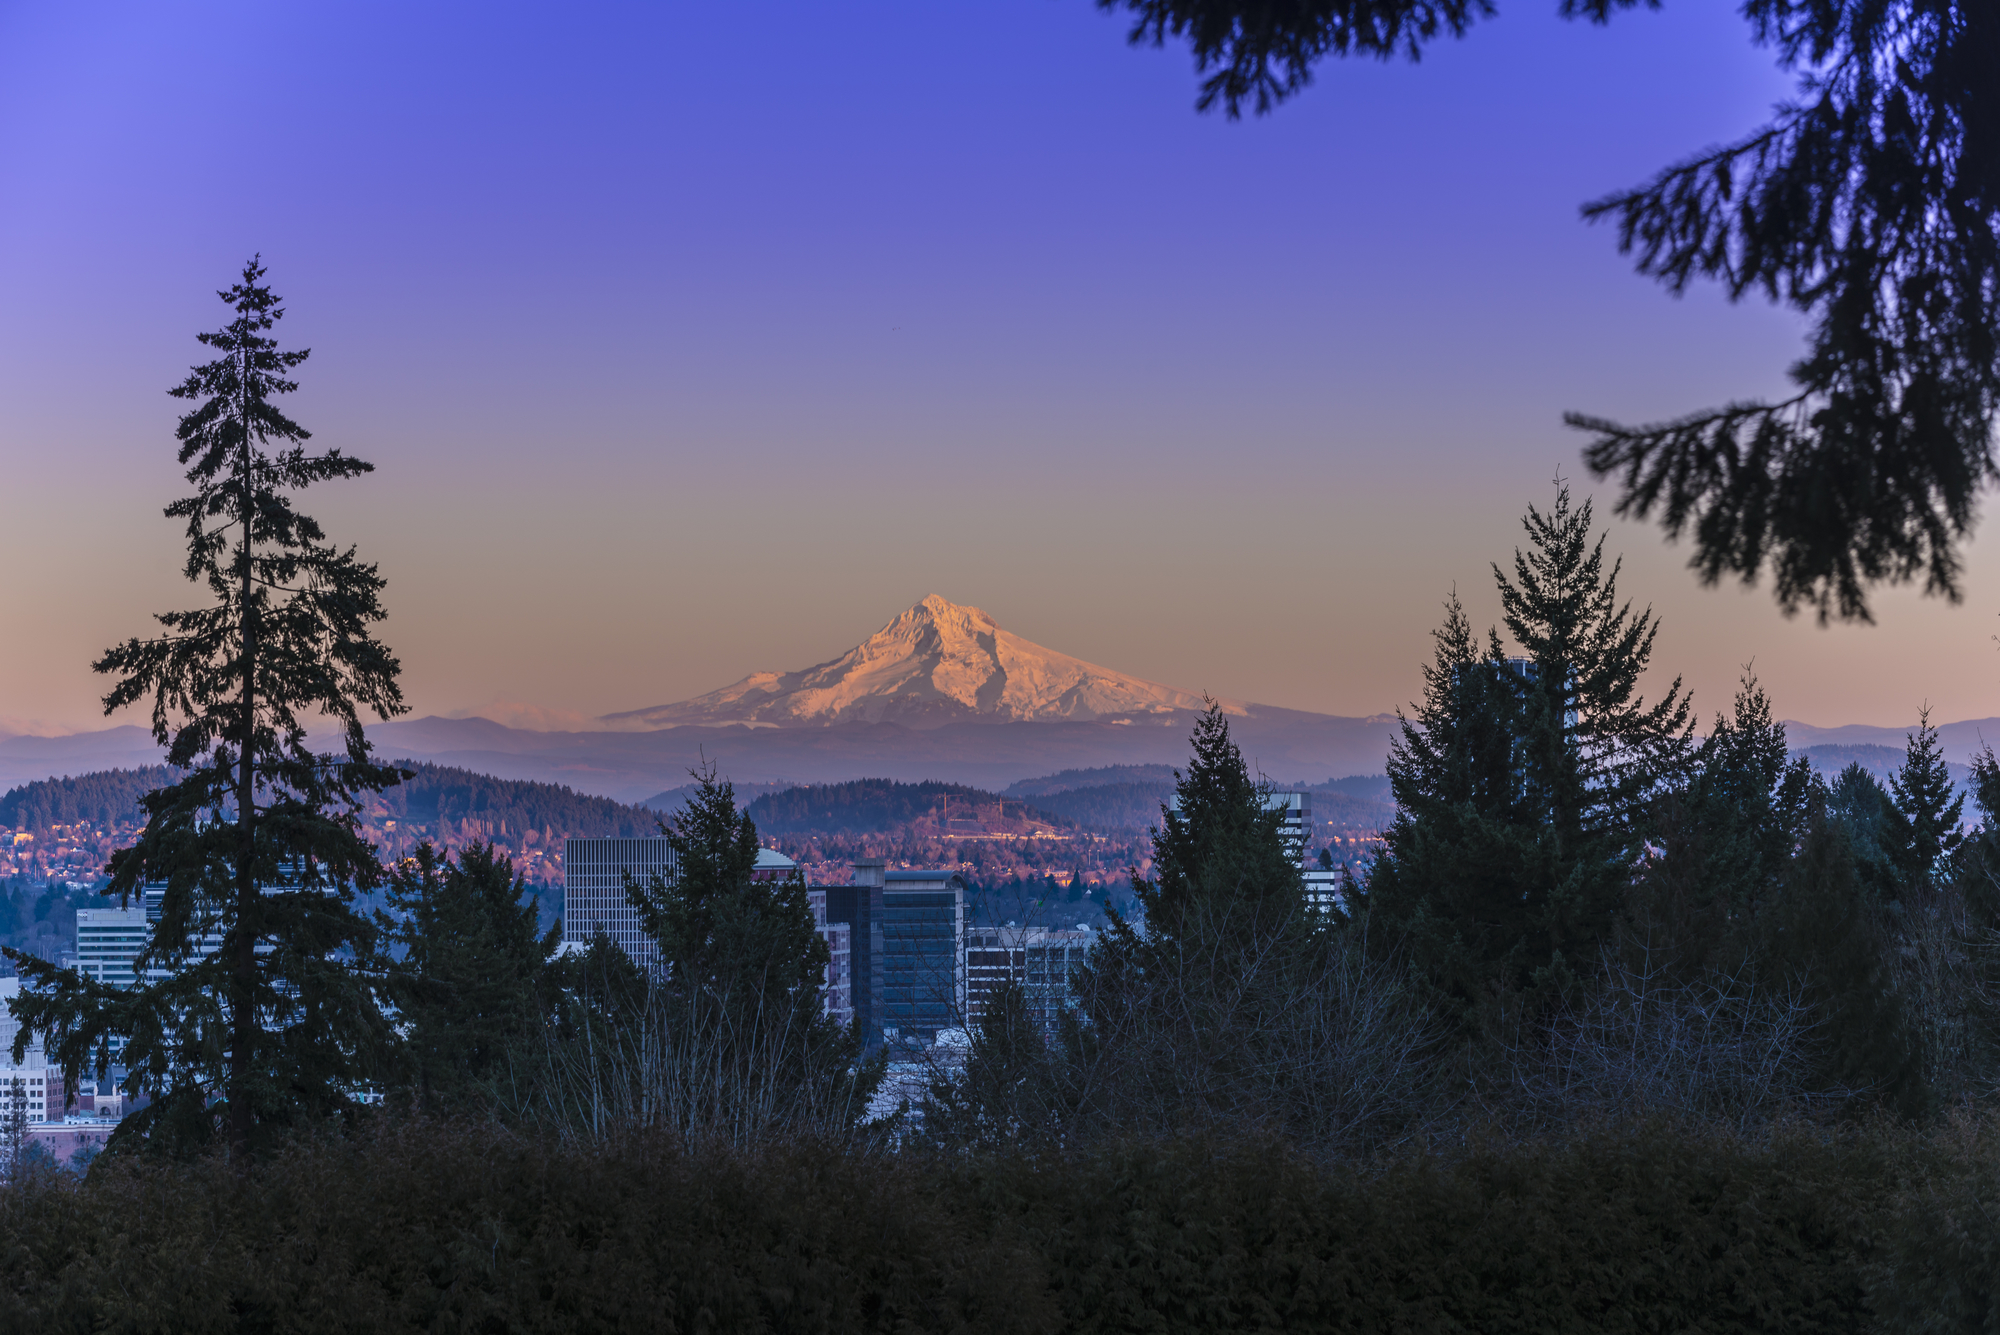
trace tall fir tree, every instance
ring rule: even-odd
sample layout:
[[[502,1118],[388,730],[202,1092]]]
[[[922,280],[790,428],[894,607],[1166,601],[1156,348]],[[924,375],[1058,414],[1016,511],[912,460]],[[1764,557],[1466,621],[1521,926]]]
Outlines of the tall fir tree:
[[[1086,1091],[1076,1094],[1100,1116],[1169,1125],[1186,1117],[1206,1119],[1253,1107],[1269,1111],[1286,1103],[1285,1089],[1313,1077],[1283,1045],[1295,1039],[1286,1013],[1308,992],[1331,936],[1305,902],[1302,870],[1283,828],[1284,812],[1267,802],[1268,788],[1249,774],[1220,705],[1212,703],[1192,729],[1192,756],[1153,835],[1154,878],[1132,880],[1143,929],[1114,912],[1072,981],[1083,1012],[1062,1024],[1062,1062]]]
[[[1886,851],[1893,870],[1899,899],[1920,898],[1952,876],[1952,862],[1965,837],[1960,828],[1965,795],[1956,793],[1936,730],[1929,725],[1927,708],[1921,712],[1918,732],[1908,735],[1905,762],[1891,778],[1889,788],[1896,819],[1890,820]]]
[[[1996,961],[1992,922],[1980,911],[1990,895],[1981,881],[1977,841],[1970,848],[1961,820],[1966,795],[1955,791],[1938,735],[1924,710],[1916,733],[1909,735],[1905,762],[1891,778],[1884,840],[1892,890],[1885,914],[1892,947],[1889,955],[1907,1025],[1927,1093],[1934,1100],[1960,1100],[1990,1089],[1990,1060],[1994,1044]],[[1980,770],[1974,770],[1974,793],[1982,797]]]
[[[1560,991],[1609,934],[1646,838],[1651,805],[1684,776],[1692,743],[1691,708],[1678,678],[1649,706],[1638,691],[1658,630],[1650,610],[1636,613],[1617,593],[1619,562],[1606,569],[1602,535],[1592,541],[1590,502],[1572,508],[1568,486],[1558,481],[1555,507],[1546,515],[1531,506],[1523,521],[1530,545],[1515,554],[1513,577],[1494,566],[1505,626],[1522,655],[1506,658],[1493,631],[1481,650],[1453,599],[1415,724],[1407,720],[1391,757],[1391,785],[1404,812],[1388,832],[1366,896],[1378,943],[1402,943],[1460,1016],[1525,993]]]
[[[378,571],[332,543],[291,497],[309,485],[367,474],[373,466],[335,451],[308,453],[309,434],[278,407],[307,351],[281,351],[269,332],[285,312],[256,258],[221,297],[233,313],[226,327],[197,337],[218,354],[170,392],[195,404],[178,422],[179,458],[195,491],[165,511],[186,524],[186,578],[207,586],[208,605],[157,617],[165,632],[108,650],[93,666],[118,680],[104,701],[107,713],[150,699],[153,733],[183,778],[142,798],[146,824],[132,847],[113,856],[106,894],[128,904],[149,884],[163,888],[158,919],[135,968],[166,975],[125,990],[9,950],[25,981],[16,1051],[39,1035],[71,1084],[88,1068],[102,1076],[118,1048],[128,1093],[151,1095],[151,1105],[120,1125],[118,1140],[146,1137],[160,1150],[188,1153],[222,1136],[237,1154],[252,1153],[277,1130],[348,1113],[361,1087],[378,1078],[389,1035],[373,969],[377,934],[353,896],[380,883],[383,871],[358,828],[358,804],[401,774],[372,760],[362,715],[386,719],[402,712],[397,661],[370,630],[384,616]],[[343,753],[316,754],[307,743],[306,722],[329,721],[340,729]]]
[[[1833,805],[1831,789],[1815,784],[1809,798],[1805,834],[1788,869],[1781,899],[1762,935],[1758,964],[1767,985],[1796,987],[1819,1019],[1819,1081],[1831,1091],[1850,1092],[1908,1115],[1921,1110],[1925,1097],[1924,1082],[1894,970],[1895,943],[1886,928],[1881,897],[1859,840],[1868,837]]]
[[[732,783],[716,779],[712,768],[697,774],[695,788],[674,818],[661,826],[678,868],[672,882],[658,876],[627,888],[645,934],[658,946],[661,959],[678,987],[698,987],[749,1000],[809,997],[816,1003],[829,951],[814,925],[803,880],[795,876],[779,881],[760,880],[754,875],[761,846],[754,822],[737,808]]]
[[[396,1006],[402,1032],[392,1081],[420,1106],[435,1109],[468,1108],[490,1104],[509,1057],[541,1024],[548,991],[548,969],[560,942],[560,924],[539,932],[537,905],[502,854],[491,843],[470,845],[453,858],[425,841],[411,858],[392,869],[388,890],[389,911],[376,917],[395,958],[385,966],[388,994]]]
[[[1252,778],[1233,739],[1222,706],[1212,702],[1193,727],[1191,758],[1186,772],[1176,774],[1175,802],[1162,808],[1162,824],[1154,833],[1154,878],[1134,881],[1134,892],[1143,912],[1148,953],[1216,949],[1274,933],[1296,932],[1304,924],[1301,868],[1283,833],[1284,812],[1265,803],[1268,787]]]
[[[760,846],[755,823],[737,807],[732,784],[709,768],[697,772],[695,788],[675,816],[661,825],[677,867],[671,880],[656,873],[645,885],[628,879],[627,896],[659,954],[653,1018],[664,1026],[660,1046],[686,1055],[681,1075],[695,1077],[698,1093],[664,1099],[686,1134],[742,1136],[754,1128],[783,1125],[816,1133],[843,1132],[859,1117],[881,1073],[881,1063],[863,1061],[861,1039],[852,1026],[842,1027],[825,1013],[823,995],[830,950],[815,925],[804,881],[796,872],[776,881],[755,874]]]
[[[1769,700],[1753,674],[1746,670],[1730,715],[1717,715],[1713,731],[1697,747],[1687,785],[1661,800],[1651,850],[1634,885],[1629,914],[1630,948],[1645,953],[1649,962],[1680,972],[1734,971],[1759,953],[1759,938],[1784,891],[1797,850],[1808,833],[1817,783],[1807,760],[1790,758],[1783,725],[1772,718]]]
[[[1444,625],[1434,632],[1435,660],[1423,668],[1424,693],[1413,718],[1399,714],[1400,734],[1392,743],[1387,769],[1397,811],[1384,835],[1384,850],[1348,898],[1365,910],[1377,946],[1406,951],[1452,1011],[1463,1013],[1490,994],[1496,978],[1516,977],[1530,967],[1532,903],[1520,892],[1534,858],[1537,830],[1523,793],[1515,751],[1519,726],[1517,693],[1496,631],[1480,645],[1455,591],[1447,601]]]

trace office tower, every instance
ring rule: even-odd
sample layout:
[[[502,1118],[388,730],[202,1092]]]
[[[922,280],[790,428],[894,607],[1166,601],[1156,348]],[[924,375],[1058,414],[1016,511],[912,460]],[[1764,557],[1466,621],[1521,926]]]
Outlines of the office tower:
[[[962,1026],[965,1001],[964,954],[964,880],[954,872],[943,870],[887,871],[883,859],[854,862],[854,884],[825,888],[825,920],[849,927],[850,982],[855,1022],[867,1045],[905,1049],[929,1045],[940,1031]]]
[[[1284,812],[1283,833],[1293,854],[1300,862],[1307,907],[1318,912],[1332,912],[1340,907],[1340,871],[1320,868],[1310,857],[1314,828],[1310,794],[1302,791],[1273,792],[1266,798],[1266,809],[1281,808]]]
[[[930,1045],[941,1030],[963,1027],[965,1008],[964,950],[964,880],[956,874],[938,869],[885,872],[881,908],[882,957],[879,1020],[884,1044],[905,1048]]]
[[[160,921],[166,888],[162,881],[143,884],[130,908],[81,909],[77,911],[77,953],[79,970],[100,982],[118,986],[134,986],[140,981],[135,972],[135,958],[149,941],[153,925]],[[207,959],[221,947],[221,932],[212,929],[195,938],[194,959]],[[170,970],[157,964],[146,972],[144,982],[158,982],[170,976]],[[284,883],[263,887],[265,894],[283,888]]]
[[[848,928],[849,950],[849,997],[853,1022],[865,1045],[876,1047],[881,1041],[877,999],[881,995],[883,946],[880,916],[886,863],[881,860],[865,860],[853,864],[853,884],[827,887],[823,890],[825,919],[829,926],[838,925]]]
[[[966,1027],[980,1023],[995,992],[1008,980],[1021,985],[1031,1018],[1046,1032],[1052,1032],[1061,1014],[1073,1003],[1072,972],[1083,963],[1096,934],[1086,929],[1070,930],[1010,926],[967,929],[966,940]]]
[[[626,897],[626,875],[643,886],[655,873],[670,881],[678,874],[675,859],[665,838],[568,838],[564,845],[563,928],[565,946],[587,947],[600,931],[621,947],[634,962],[647,969],[657,964],[655,944],[643,933],[636,913]]]
[[[142,905],[128,908],[80,909],[76,911],[77,958],[79,970],[96,981],[117,987],[131,987],[137,980],[133,961],[150,939],[150,928],[146,910]]]

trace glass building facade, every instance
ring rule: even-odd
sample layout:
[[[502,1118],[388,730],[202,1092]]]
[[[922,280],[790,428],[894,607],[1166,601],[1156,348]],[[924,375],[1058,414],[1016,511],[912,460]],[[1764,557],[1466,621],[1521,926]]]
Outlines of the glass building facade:
[[[825,888],[825,921],[848,925],[850,994],[855,1023],[868,1047],[913,1048],[932,1044],[940,1031],[963,1027],[965,1011],[965,883],[957,873],[943,870],[888,871],[880,859],[855,862],[853,885]]]
[[[643,886],[655,873],[671,883],[677,875],[677,865],[666,839],[656,838],[568,838],[564,850],[563,933],[565,946],[587,947],[600,930],[619,946],[634,962],[647,969],[655,964],[656,947],[641,928],[637,912],[626,898],[625,877],[628,873]]]
[[[881,910],[882,988],[878,1009],[883,1044],[893,1047],[928,1046],[942,1030],[964,1027],[965,1006],[964,943],[964,882],[955,872],[920,870],[885,873]]]

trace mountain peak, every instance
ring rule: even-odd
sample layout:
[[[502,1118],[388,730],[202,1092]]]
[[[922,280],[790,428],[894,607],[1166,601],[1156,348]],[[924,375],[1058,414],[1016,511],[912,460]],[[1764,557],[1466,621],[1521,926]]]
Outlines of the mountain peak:
[[[931,594],[838,658],[796,672],[757,672],[730,686],[687,701],[607,716],[601,721],[613,727],[661,728],[684,725],[821,726],[850,721],[892,722],[921,728],[972,720],[1003,721],[1086,720],[1202,709],[1201,696],[1113,671],[1040,646],[1004,630],[986,612]],[[1227,712],[1243,713],[1240,702],[1224,701]]]

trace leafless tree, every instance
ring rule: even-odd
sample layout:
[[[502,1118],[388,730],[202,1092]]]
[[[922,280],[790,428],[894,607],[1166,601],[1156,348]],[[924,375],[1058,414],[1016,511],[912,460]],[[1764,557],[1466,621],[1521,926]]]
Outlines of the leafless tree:
[[[1245,921],[1245,908],[1224,902],[1208,907],[1172,954],[1151,956],[1136,974],[1109,952],[1077,979],[1084,994],[1067,1038],[1060,1090],[1078,1130],[1173,1132],[1213,1127],[1262,1130],[1323,1150],[1352,1150],[1387,1144],[1419,1129],[1432,1102],[1426,1088],[1438,1032],[1394,961],[1371,960],[1354,937],[1314,917],[1304,904],[1277,911],[1270,922]]]
[[[586,994],[566,999],[537,1042],[516,1057],[512,1089],[515,1115],[569,1137],[597,1137],[634,1130],[671,1133],[689,1145],[745,1146],[772,1139],[845,1137],[862,1117],[874,1075],[848,1030],[791,1005],[770,1005],[768,990],[750,986],[744,998],[705,988],[679,988],[650,976],[624,1004],[608,1006]]]
[[[1826,1025],[1798,982],[1760,980],[1747,964],[1733,971],[1711,970],[1692,980],[1678,979],[1643,950],[1632,962],[1605,953],[1596,977],[1581,997],[1548,1021],[1511,1036],[1501,1044],[1497,1073],[1475,1083],[1474,1111],[1486,1120],[1521,1131],[1547,1132],[1600,1116],[1675,1115],[1747,1129],[1788,1111],[1833,1106],[1863,1091],[1829,1090],[1815,1085]]]

